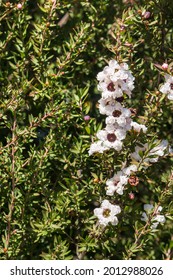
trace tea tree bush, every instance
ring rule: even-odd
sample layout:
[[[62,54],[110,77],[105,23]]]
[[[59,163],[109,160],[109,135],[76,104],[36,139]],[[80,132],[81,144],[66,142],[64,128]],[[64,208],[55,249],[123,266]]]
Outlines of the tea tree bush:
[[[64,1],[50,0],[24,1],[0,1],[0,156],[1,165],[0,172],[1,218],[0,230],[1,234],[0,253],[1,259],[80,259],[172,259],[173,236],[172,219],[173,212],[172,197],[172,152],[173,142],[172,137],[173,79],[172,58],[173,4],[171,0],[135,1],[131,0],[103,1]]]

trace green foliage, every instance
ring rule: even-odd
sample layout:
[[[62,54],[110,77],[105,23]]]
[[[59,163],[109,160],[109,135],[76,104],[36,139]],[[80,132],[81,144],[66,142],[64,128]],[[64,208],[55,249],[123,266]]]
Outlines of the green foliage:
[[[131,1],[124,3],[120,0],[83,1],[23,0],[21,9],[17,6],[18,2],[1,0],[0,5],[0,176],[0,237],[0,259],[124,259],[172,259],[173,233],[172,223],[173,215],[172,195],[171,156],[154,165],[146,172],[139,170],[140,185],[133,189],[136,197],[133,201],[129,199],[129,188],[122,199],[118,197],[112,198],[112,202],[117,202],[125,210],[119,217],[119,224],[101,230],[93,213],[94,208],[99,206],[101,201],[105,196],[105,183],[129,156],[128,151],[133,152],[135,144],[144,140],[152,145],[154,139],[167,139],[173,145],[172,140],[173,104],[158,92],[159,83],[163,82],[162,76],[163,71],[156,67],[164,62],[172,63],[173,5],[171,0]],[[121,155],[111,152],[89,157],[88,150],[97,132],[103,126],[103,119],[98,113],[97,102],[100,97],[96,85],[96,75],[111,58],[128,62],[136,80],[132,100],[126,102],[138,111],[136,118],[140,123],[145,123],[149,128],[147,135],[140,134],[134,141],[134,135],[128,135]],[[162,229],[159,228],[153,233],[148,225],[144,226],[140,219],[144,204],[152,201],[163,204],[166,222]],[[151,15],[148,19],[143,18],[145,11],[150,11]],[[91,119],[85,120],[84,116],[89,114]]]

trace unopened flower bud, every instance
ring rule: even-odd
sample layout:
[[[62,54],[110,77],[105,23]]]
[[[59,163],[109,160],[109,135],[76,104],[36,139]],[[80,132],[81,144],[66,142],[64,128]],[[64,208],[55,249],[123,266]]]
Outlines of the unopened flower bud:
[[[142,13],[142,15],[144,19],[149,19],[151,15],[152,14],[148,11],[146,11]]]
[[[90,120],[90,116],[89,115],[85,115],[84,118],[85,121],[89,121]]]
[[[17,6],[18,9],[22,9],[22,4],[20,3],[18,3]]]
[[[124,31],[125,29],[125,25],[120,25],[120,31]]]
[[[162,65],[162,69],[165,70],[169,69],[168,68],[168,64],[167,63],[163,63]]]
[[[94,178],[93,181],[95,183],[99,183],[99,179],[98,178]]]
[[[129,197],[132,201],[135,197],[134,193],[130,192],[129,195]]]
[[[6,4],[6,8],[7,6],[9,8],[11,4],[10,2],[6,2],[5,6]]]

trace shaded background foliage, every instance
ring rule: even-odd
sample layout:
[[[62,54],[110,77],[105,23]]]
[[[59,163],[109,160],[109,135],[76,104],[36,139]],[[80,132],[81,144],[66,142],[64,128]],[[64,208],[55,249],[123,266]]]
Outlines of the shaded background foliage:
[[[147,174],[140,174],[141,182],[139,188],[135,190],[135,203],[129,199],[128,192],[125,193],[124,200],[115,199],[126,211],[125,216],[121,215],[119,225],[115,228],[111,226],[103,231],[98,228],[92,211],[105,195],[105,181],[126,157],[126,148],[121,156],[110,153],[92,157],[88,157],[88,150],[93,139],[104,122],[97,109],[97,102],[100,97],[97,88],[96,75],[111,58],[127,61],[136,79],[132,100],[125,102],[138,110],[138,119],[150,126],[149,135],[156,135],[160,138],[166,138],[172,145],[172,107],[171,102],[160,103],[158,86],[163,80],[158,68],[153,64],[171,63],[172,55],[173,4],[171,0],[139,1],[88,1],[30,1],[21,1],[22,8],[17,7],[18,1],[0,1],[0,155],[0,196],[1,224],[0,222],[1,242],[0,249],[1,259],[117,259],[130,258],[128,252],[134,242],[135,220],[140,220],[142,203],[146,203],[148,198],[152,201],[157,201],[162,189],[167,187],[170,177],[171,158],[163,160],[161,164],[157,163]],[[139,247],[133,251],[133,258],[148,258],[153,259],[170,258],[173,245],[171,222],[168,221],[163,230],[145,237]],[[173,211],[171,201],[172,193],[169,189],[168,195],[164,198],[165,208],[170,218]],[[127,139],[125,148],[131,147],[131,138]],[[87,122],[83,117],[89,114],[91,118]],[[146,11],[150,12],[149,19],[144,17]],[[134,220],[132,225],[132,214]]]

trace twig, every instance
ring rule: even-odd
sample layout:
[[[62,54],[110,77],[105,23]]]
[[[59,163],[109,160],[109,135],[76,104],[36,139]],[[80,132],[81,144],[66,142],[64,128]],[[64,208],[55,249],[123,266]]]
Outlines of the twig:
[[[15,179],[15,146],[14,144],[16,136],[15,137],[16,123],[16,115],[14,112],[14,118],[12,130],[12,141],[13,143],[11,151],[11,158],[12,164],[11,169],[12,181],[12,185],[11,200],[9,209],[8,220],[7,232],[6,245],[6,249],[8,249],[10,241],[11,233],[11,224],[13,212],[14,211],[15,197],[14,193],[16,184]]]

